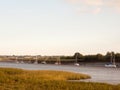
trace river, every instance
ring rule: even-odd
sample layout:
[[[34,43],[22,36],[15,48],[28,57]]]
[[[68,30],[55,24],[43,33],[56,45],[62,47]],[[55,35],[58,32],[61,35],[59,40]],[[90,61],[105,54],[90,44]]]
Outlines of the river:
[[[54,70],[67,71],[79,73],[87,74],[91,76],[93,78],[85,80],[82,81],[89,82],[100,82],[112,84],[120,84],[120,68],[111,68],[99,67],[85,66],[81,66],[65,65],[54,65],[50,64],[52,65],[48,64],[24,64],[26,63],[20,64],[14,63],[0,62],[0,67],[5,67],[9,68],[7,67],[14,68],[18,68],[28,70]]]

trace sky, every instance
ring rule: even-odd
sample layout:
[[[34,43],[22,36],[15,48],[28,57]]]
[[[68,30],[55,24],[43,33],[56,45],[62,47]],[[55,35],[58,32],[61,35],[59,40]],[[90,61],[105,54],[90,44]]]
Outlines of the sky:
[[[0,55],[72,55],[76,52],[79,52],[83,54],[95,54],[99,53],[104,54],[108,51],[120,52],[120,0],[0,0]]]

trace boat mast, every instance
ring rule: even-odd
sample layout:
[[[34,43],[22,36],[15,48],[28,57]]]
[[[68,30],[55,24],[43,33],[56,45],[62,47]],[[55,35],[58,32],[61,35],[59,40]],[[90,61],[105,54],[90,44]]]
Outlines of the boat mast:
[[[113,56],[111,51],[111,63],[113,63]]]
[[[113,52],[111,52],[111,62],[114,66],[115,64],[115,53]]]
[[[78,54],[76,54],[76,64],[77,62]]]
[[[34,64],[38,64],[38,59],[37,55],[35,56],[35,60]]]
[[[115,55],[114,53],[113,59],[113,63],[115,66]]]

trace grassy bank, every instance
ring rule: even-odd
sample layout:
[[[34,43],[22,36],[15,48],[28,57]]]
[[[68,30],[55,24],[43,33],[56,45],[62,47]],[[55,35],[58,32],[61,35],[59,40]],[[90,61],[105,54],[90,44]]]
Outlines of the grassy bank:
[[[90,76],[82,74],[73,73],[69,72],[57,71],[32,71],[17,69],[1,68],[0,69],[0,90],[120,90],[120,85],[112,85],[96,83],[92,83],[78,82],[70,82],[66,80],[78,80],[83,79],[90,78]]]

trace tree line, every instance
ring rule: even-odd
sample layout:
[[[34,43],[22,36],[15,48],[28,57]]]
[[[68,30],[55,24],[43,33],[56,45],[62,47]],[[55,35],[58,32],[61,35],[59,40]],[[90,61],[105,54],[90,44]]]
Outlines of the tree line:
[[[61,56],[61,59],[77,59],[79,63],[80,62],[110,62],[111,58],[113,55],[114,57],[116,62],[120,62],[120,53],[108,52],[104,55],[103,55],[99,53],[95,55],[84,55],[78,52],[77,52],[72,56]],[[111,56],[111,55],[112,55],[112,56]]]

